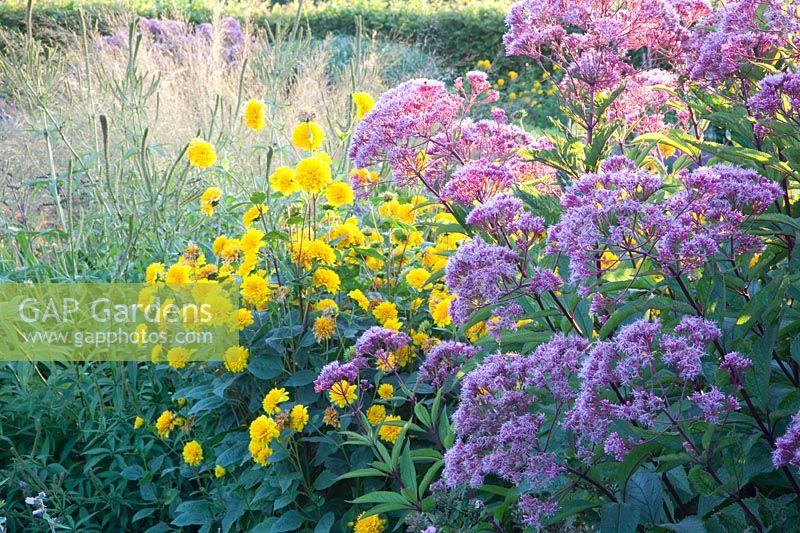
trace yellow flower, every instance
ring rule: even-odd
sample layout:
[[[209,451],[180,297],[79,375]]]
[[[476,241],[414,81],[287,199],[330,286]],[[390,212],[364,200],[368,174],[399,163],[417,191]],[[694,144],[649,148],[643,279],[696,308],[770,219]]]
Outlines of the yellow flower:
[[[434,322],[438,327],[444,327],[451,324],[451,318],[449,314],[449,309],[451,301],[456,297],[451,295],[443,298],[435,305],[431,314]]]
[[[204,140],[198,139],[194,139],[189,144],[187,150],[187,157],[191,165],[204,169],[213,166],[216,161],[217,156],[214,146]]]
[[[488,59],[484,59],[483,60],[479,60],[476,64],[477,68],[484,70],[489,70],[491,67],[491,63]]]
[[[254,255],[266,244],[262,239],[265,233],[255,228],[251,228],[243,235],[238,244],[247,256],[249,254]]]
[[[195,440],[186,443],[183,449],[183,456],[184,462],[191,466],[197,466],[203,461],[203,451],[201,445]]]
[[[315,271],[313,278],[313,282],[316,287],[325,287],[329,293],[334,293],[340,289],[340,278],[337,273],[332,270],[324,268],[320,268]]]
[[[381,426],[379,430],[379,437],[383,440],[389,443],[394,443],[397,439],[402,429],[402,426],[389,425],[385,425],[385,422],[401,421],[401,416],[388,415],[384,420],[384,425]]]
[[[354,194],[352,189],[346,182],[336,182],[331,184],[326,188],[325,193],[328,203],[334,207],[338,207],[347,204],[352,204],[354,200]]]
[[[288,394],[284,388],[272,388],[265,396],[262,403],[262,407],[266,413],[271,415],[281,410],[280,409],[279,404],[287,401],[290,399]]]
[[[608,269],[614,266],[618,262],[618,258],[612,251],[607,250],[603,252],[600,258],[600,265],[602,269]]]
[[[208,217],[214,214],[214,208],[219,202],[223,192],[218,188],[214,187],[210,187],[205,190],[201,196],[201,209]]]
[[[283,166],[277,168],[274,173],[270,175],[269,180],[270,186],[278,192],[286,196],[290,195],[300,190],[295,171],[289,167]]]
[[[138,416],[137,416],[134,421],[133,425],[134,429],[138,429],[142,427],[144,425],[145,421],[142,417]]]
[[[167,438],[172,430],[179,424],[175,413],[169,410],[165,410],[158,418],[156,421],[156,428],[159,435],[163,438]]]
[[[670,145],[662,143],[658,143],[658,147],[659,151],[664,158],[668,158],[675,154],[675,148]]]
[[[474,343],[489,333],[488,327],[484,321],[480,321],[475,324],[466,330],[465,334],[468,339],[469,340]]]
[[[240,346],[233,346],[228,348],[224,354],[224,364],[227,370],[234,373],[242,372],[247,366],[249,354],[248,349]]]
[[[312,194],[318,194],[332,181],[330,165],[318,157],[309,157],[298,162],[295,171],[298,183],[301,189]]]
[[[372,426],[376,425],[382,421],[383,421],[386,416],[386,410],[384,406],[379,404],[374,404],[367,409],[366,414],[367,419]]]
[[[357,92],[353,94],[353,101],[356,107],[356,120],[359,121],[374,108],[375,102],[371,95],[365,92]]]
[[[399,331],[403,324],[399,319],[391,318],[382,323],[384,328],[389,329],[396,331]]]
[[[345,406],[354,402],[356,398],[356,384],[349,384],[347,380],[341,380],[341,381],[334,383],[329,390],[329,394],[331,402],[341,408],[344,408]]]
[[[504,78],[500,78],[496,81],[496,85],[499,87],[502,87],[505,83],[505,82]]]
[[[325,139],[325,134],[321,127],[316,123],[312,121],[306,121],[299,124],[295,127],[292,133],[292,142],[297,148],[309,151],[313,151],[319,148]]]
[[[272,455],[272,451],[267,442],[258,440],[252,440],[249,445],[249,450],[253,458],[254,462],[263,466],[267,466],[269,463],[268,459]]]
[[[254,319],[252,314],[250,310],[244,308],[240,308],[237,313],[237,319],[238,329],[241,330],[254,323]]]
[[[225,468],[220,465],[216,465],[214,470],[214,474],[216,478],[221,478],[225,476],[227,472]]]
[[[331,339],[336,330],[336,322],[334,318],[322,315],[316,318],[313,325],[312,330],[315,338],[318,342]]]
[[[386,521],[380,518],[379,515],[372,515],[364,518],[364,513],[361,514],[353,525],[353,529],[354,533],[383,533],[384,531]]]
[[[334,315],[338,314],[339,307],[334,300],[329,298],[325,298],[316,303],[313,307],[313,310],[327,312],[326,314],[330,315]]]
[[[260,219],[262,215],[266,214],[268,210],[268,206],[264,204],[258,204],[260,205],[255,205],[246,211],[243,216],[243,223],[245,228],[249,228],[255,220]]]
[[[309,420],[308,407],[298,404],[291,409],[289,416],[289,425],[291,429],[297,432],[302,432]]]
[[[151,263],[146,270],[146,283],[152,285],[164,277],[164,265],[161,263]]]
[[[328,235],[328,240],[332,241],[336,240],[336,246],[339,248],[346,248],[353,245],[360,246],[365,243],[365,236],[358,227],[356,219],[348,219],[343,223],[338,225],[331,229]]]
[[[273,419],[263,415],[261,415],[250,423],[249,432],[251,440],[260,442],[267,443],[280,436],[280,431],[277,424]]]
[[[415,268],[407,273],[406,277],[406,281],[409,285],[415,289],[420,290],[425,282],[430,278],[430,273],[426,270],[422,268]]]
[[[168,285],[172,286],[177,285],[188,284],[190,280],[191,267],[183,264],[175,264],[170,267],[166,274],[165,279]]]
[[[369,311],[369,301],[366,297],[361,290],[357,289],[349,291],[348,296],[352,299],[365,311]]]
[[[257,306],[263,305],[267,300],[269,296],[269,287],[267,281],[261,276],[253,274],[245,277],[242,282],[241,289],[241,294],[246,301]]]
[[[179,398],[175,398],[175,401],[179,407],[182,407],[186,405],[186,399],[182,397],[177,397]]]
[[[303,268],[307,269],[311,268],[312,262],[315,260],[328,265],[332,265],[336,263],[336,256],[333,249],[325,242],[319,239],[308,241],[295,241],[291,244],[293,260],[297,263],[302,264]]]
[[[379,322],[384,323],[392,319],[396,320],[398,317],[398,312],[396,307],[394,303],[388,302],[382,302],[377,305],[373,311],[373,314]]]
[[[261,102],[255,99],[251,99],[246,104],[244,112],[244,121],[246,126],[250,129],[257,132],[263,129],[266,123],[265,105]]]
[[[518,73],[515,71],[512,70],[508,72],[508,78],[512,81],[516,80],[518,77]]]
[[[394,389],[393,385],[386,383],[379,385],[377,392],[378,396],[382,399],[388,399],[394,396]]]
[[[192,353],[188,350],[182,347],[173,347],[167,353],[167,361],[170,366],[176,369],[181,369],[186,366]]]

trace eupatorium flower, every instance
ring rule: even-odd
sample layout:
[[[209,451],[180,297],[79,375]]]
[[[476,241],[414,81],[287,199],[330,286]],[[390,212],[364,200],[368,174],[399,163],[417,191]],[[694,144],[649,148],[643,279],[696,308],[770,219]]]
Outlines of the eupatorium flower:
[[[776,468],[791,465],[800,468],[800,410],[792,419],[786,432],[775,441],[775,448],[773,452],[773,463]]]
[[[443,386],[448,379],[456,375],[467,361],[475,357],[479,350],[475,347],[464,343],[452,341],[444,341],[431,348],[419,369],[419,381],[428,383],[437,388]]]

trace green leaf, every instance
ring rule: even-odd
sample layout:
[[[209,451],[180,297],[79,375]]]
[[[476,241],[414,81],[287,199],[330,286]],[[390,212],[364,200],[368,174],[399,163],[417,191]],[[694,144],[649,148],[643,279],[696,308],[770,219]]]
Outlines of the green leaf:
[[[328,470],[324,470],[314,481],[313,485],[315,489],[319,490],[323,490],[331,486],[335,483],[341,478],[336,475]]]
[[[335,516],[333,512],[328,512],[319,519],[313,533],[329,533],[335,522]]]
[[[404,508],[411,508],[412,504],[404,497],[398,493],[387,491],[376,491],[360,496],[352,501],[353,504],[394,504],[404,506]]]
[[[142,519],[150,516],[154,513],[155,509],[153,508],[143,508],[133,515],[132,522],[135,522]]]
[[[677,523],[660,524],[659,527],[681,533],[706,533],[706,529],[701,518],[694,516],[689,516]]]
[[[416,501],[418,497],[416,493],[417,485],[416,472],[410,450],[410,443],[406,442],[404,449],[400,457],[399,466],[400,474],[400,478],[407,489],[411,490],[412,499]]]
[[[298,530],[301,527],[305,520],[302,514],[295,510],[292,510],[280,516],[276,522],[272,526],[271,533],[281,533]]]
[[[267,197],[265,193],[260,191],[257,191],[252,193],[250,198],[250,202],[254,204],[260,204],[264,203]]]
[[[143,467],[139,465],[131,465],[122,470],[120,474],[123,478],[130,480],[138,480],[143,478],[145,474],[145,471]]]
[[[709,495],[715,492],[718,487],[718,485],[711,475],[700,467],[695,465],[689,472],[687,476],[694,490],[703,495]]]
[[[601,533],[635,533],[639,522],[639,510],[636,506],[626,503],[609,503],[604,505],[602,509],[600,529]]]
[[[626,494],[625,501],[633,505],[638,508],[641,521],[644,524],[653,524],[661,522],[664,518],[663,504],[664,498],[664,493],[660,477],[656,473],[640,470],[633,475],[626,486]]]

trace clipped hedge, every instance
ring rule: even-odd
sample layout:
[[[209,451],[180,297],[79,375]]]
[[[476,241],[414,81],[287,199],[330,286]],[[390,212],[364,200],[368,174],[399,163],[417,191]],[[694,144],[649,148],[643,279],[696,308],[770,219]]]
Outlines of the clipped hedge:
[[[458,71],[471,66],[479,59],[490,59],[500,67],[513,68],[519,66],[519,61],[505,58],[502,43],[505,13],[511,2],[507,0],[450,2],[438,1],[379,2],[375,0],[331,0],[314,5],[303,5],[303,23],[315,36],[323,36],[329,33],[351,35],[356,31],[356,19],[360,16],[364,32],[421,46]],[[89,24],[107,32],[110,15],[119,15],[131,11],[143,16],[178,17],[197,23],[212,20],[214,8],[212,0],[129,0],[125,2],[112,2],[108,0],[45,0],[34,3],[33,24],[35,36],[45,39],[57,38],[60,29],[80,30],[82,9]],[[255,1],[223,6],[221,14],[250,18],[255,25],[263,27],[268,24],[274,29],[291,25],[295,17],[297,6],[292,4],[270,6],[268,2]],[[26,27],[25,1],[12,0],[0,6],[0,27],[24,31]]]

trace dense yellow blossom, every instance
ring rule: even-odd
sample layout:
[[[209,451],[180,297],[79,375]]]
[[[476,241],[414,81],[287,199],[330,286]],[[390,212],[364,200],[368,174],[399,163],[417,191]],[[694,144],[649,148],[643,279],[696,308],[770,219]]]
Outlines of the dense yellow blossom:
[[[237,326],[239,330],[243,330],[248,326],[254,323],[253,313],[249,310],[244,308],[240,308],[237,313]]]
[[[191,267],[183,264],[175,264],[170,267],[166,273],[165,280],[168,285],[172,286],[186,284],[190,283]]]
[[[201,139],[194,139],[189,143],[186,154],[191,165],[204,169],[209,168],[216,162],[217,157],[215,149],[213,145]]]
[[[268,206],[264,204],[261,204],[253,206],[245,212],[242,219],[244,224],[245,228],[249,228],[253,223],[255,221],[261,218],[268,210]]]
[[[290,400],[289,396],[285,388],[272,388],[265,396],[262,402],[262,406],[265,412],[270,415],[274,414],[280,410],[279,404]]]
[[[337,292],[340,287],[340,277],[335,271],[325,268],[318,268],[313,275],[313,282],[316,287],[324,287],[328,292],[333,293]]]
[[[257,306],[263,305],[267,300],[269,296],[269,287],[267,281],[262,277],[258,275],[248,275],[242,280],[241,289],[241,295],[246,301]]]
[[[234,346],[227,349],[224,355],[224,364],[227,370],[235,373],[242,372],[247,366],[249,354],[247,348],[239,346]]]
[[[336,330],[336,320],[331,317],[322,315],[316,318],[312,327],[312,331],[316,340],[318,341],[325,341],[332,338]]]
[[[379,386],[377,390],[378,396],[382,399],[388,399],[394,396],[394,388],[392,384],[384,383]]]
[[[382,302],[373,309],[373,314],[377,320],[383,324],[388,321],[394,319],[395,321],[398,317],[398,311],[396,305],[390,302]]]
[[[267,466],[269,463],[268,459],[272,454],[272,450],[267,442],[260,440],[251,440],[248,448],[253,458],[254,462],[263,466]]]
[[[372,426],[376,425],[383,421],[386,416],[386,410],[384,406],[379,404],[374,404],[367,409],[366,414],[367,419]]]
[[[218,187],[210,187],[205,190],[201,196],[201,211],[208,216],[213,215],[214,209],[219,202],[223,192]]]
[[[280,436],[280,431],[278,425],[273,419],[263,415],[261,415],[252,421],[249,428],[250,440],[255,441],[268,443]]]
[[[383,421],[384,424],[379,429],[379,437],[383,440],[389,443],[394,443],[397,439],[402,429],[402,426],[390,425],[385,424],[387,422],[395,422],[401,420],[401,416],[389,415]]]
[[[182,452],[184,461],[187,464],[191,466],[197,466],[203,461],[203,450],[201,445],[195,439],[185,444]]]
[[[164,265],[161,263],[151,263],[146,270],[146,275],[145,279],[147,284],[153,285],[159,281],[164,279]]]
[[[244,112],[244,121],[246,126],[253,131],[258,132],[262,130],[266,124],[266,112],[265,105],[257,99],[251,99],[246,104]]]
[[[223,467],[222,466],[217,464],[214,470],[214,474],[216,478],[221,478],[225,476],[227,472],[227,470]]]
[[[182,369],[187,365],[193,352],[183,347],[178,346],[170,349],[167,353],[167,361],[170,366],[176,369]]]
[[[330,184],[325,190],[325,195],[328,203],[333,206],[337,207],[348,204],[352,204],[354,200],[354,193],[351,187],[345,182],[338,181]]]
[[[321,239],[309,240],[293,241],[291,245],[293,260],[297,263],[301,264],[305,269],[310,269],[314,260],[327,265],[334,265],[336,262],[336,256],[332,247]]]
[[[357,92],[353,94],[353,101],[356,107],[356,120],[359,121],[374,108],[375,102],[372,96],[365,92]]]
[[[158,434],[163,438],[167,438],[173,429],[179,425],[178,419],[175,413],[169,410],[165,410],[157,419],[155,424]]]
[[[289,167],[283,166],[277,168],[274,173],[269,176],[269,183],[271,187],[281,194],[288,196],[300,190],[300,187],[296,175],[295,170]]]
[[[335,245],[339,248],[347,248],[351,246],[362,246],[365,242],[365,236],[359,228],[356,219],[351,218],[333,227],[328,234],[328,240],[335,241]]]
[[[380,518],[379,515],[373,515],[365,517],[363,512],[361,514],[353,525],[353,529],[354,533],[384,533],[385,525],[386,521]]]
[[[309,151],[313,151],[319,148],[325,139],[325,134],[322,128],[316,122],[310,121],[306,121],[296,125],[292,132],[292,142],[297,148]]]
[[[426,270],[422,268],[415,268],[406,273],[406,282],[412,287],[418,290],[420,290],[423,286],[430,276],[430,273]]]
[[[332,174],[330,165],[319,157],[313,156],[296,163],[295,172],[297,181],[301,190],[314,194],[318,194],[330,184],[332,180]]]
[[[302,432],[309,420],[309,416],[307,407],[299,404],[292,408],[289,414],[289,427],[296,432]]]
[[[139,429],[143,426],[145,422],[143,418],[139,416],[137,416],[134,421],[133,425],[134,429]]]
[[[364,311],[368,311],[370,306],[369,301],[360,289],[354,289],[349,292],[348,296],[356,302]]]

